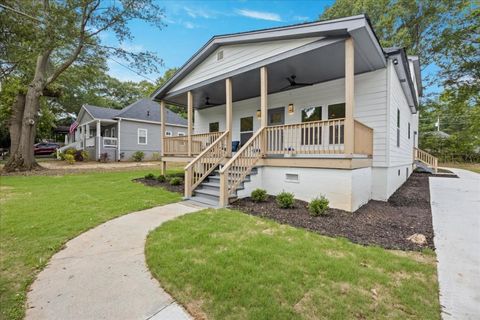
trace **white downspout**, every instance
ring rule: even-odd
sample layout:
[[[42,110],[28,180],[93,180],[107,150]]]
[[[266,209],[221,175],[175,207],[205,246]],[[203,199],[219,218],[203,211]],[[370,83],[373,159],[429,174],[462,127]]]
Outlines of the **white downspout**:
[[[101,124],[100,120],[97,120],[96,126],[97,146],[97,160],[101,159],[100,158],[101,148]]]
[[[120,161],[121,147],[121,139],[120,141],[121,133],[121,118],[119,118],[117,125],[117,151],[118,155],[117,156],[117,161]]]

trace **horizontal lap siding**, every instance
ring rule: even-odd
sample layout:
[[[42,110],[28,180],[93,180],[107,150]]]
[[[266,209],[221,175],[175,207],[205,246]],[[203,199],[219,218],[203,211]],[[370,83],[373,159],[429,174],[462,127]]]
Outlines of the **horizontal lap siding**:
[[[376,71],[355,76],[355,116],[358,120],[374,129],[374,150],[373,165],[382,165],[386,164],[386,112],[386,69]],[[333,104],[345,102],[344,96],[345,92],[344,79],[338,79],[329,82],[273,94],[268,96],[268,109],[285,107],[285,124],[301,123],[301,110],[306,107],[317,106],[322,106],[322,117],[325,121],[328,117],[326,106]],[[233,103],[233,140],[239,140],[240,118],[248,116],[254,116],[254,132],[260,128],[260,120],[255,116],[260,104],[260,99],[257,97]],[[225,105],[195,111],[195,133],[201,133],[208,132],[210,122],[219,122],[220,131],[225,130]],[[292,102],[295,107],[294,115],[288,115],[287,105]]]
[[[389,121],[390,157],[390,166],[407,165],[413,163],[413,146],[414,136],[413,131],[417,130],[418,114],[412,114],[409,107],[397,75],[394,68],[391,66],[390,73],[390,117]],[[397,109],[400,109],[400,147],[397,147]],[[409,121],[411,125],[410,140],[408,137],[408,125]]]
[[[306,44],[310,43],[319,39],[319,37],[312,37],[308,38],[270,41],[266,42],[222,46],[216,50],[177,84],[172,88],[171,92],[188,87],[192,85],[232,71],[279,54],[302,46]],[[223,50],[223,59],[217,62],[217,53]]]

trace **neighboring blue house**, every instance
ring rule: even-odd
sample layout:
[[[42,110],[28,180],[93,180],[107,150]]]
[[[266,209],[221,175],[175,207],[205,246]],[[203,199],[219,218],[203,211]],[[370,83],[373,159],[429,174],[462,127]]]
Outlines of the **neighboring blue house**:
[[[159,104],[149,99],[141,99],[120,110],[89,105],[83,105],[79,112],[75,126],[75,130],[68,137],[69,144],[61,149],[71,147],[88,150],[91,159],[99,159],[102,153],[108,153],[108,159],[112,161],[131,160],[133,153],[140,151],[144,152],[146,160],[158,159],[161,151],[161,124]],[[187,121],[177,114],[167,109],[165,136],[185,136],[187,132]]]

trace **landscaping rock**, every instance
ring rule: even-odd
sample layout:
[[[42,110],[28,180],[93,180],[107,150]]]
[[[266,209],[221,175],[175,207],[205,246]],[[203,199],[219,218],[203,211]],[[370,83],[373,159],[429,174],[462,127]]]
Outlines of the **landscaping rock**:
[[[407,240],[408,240],[415,244],[420,245],[422,246],[427,244],[427,240],[425,236],[426,235],[415,233],[407,238]]]

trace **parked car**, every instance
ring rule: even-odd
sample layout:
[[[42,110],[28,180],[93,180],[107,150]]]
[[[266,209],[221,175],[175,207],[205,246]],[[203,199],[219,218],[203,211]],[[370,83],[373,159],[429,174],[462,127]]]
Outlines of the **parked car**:
[[[57,148],[60,148],[60,145],[56,143],[38,143],[34,145],[34,155],[50,155],[55,152]]]

